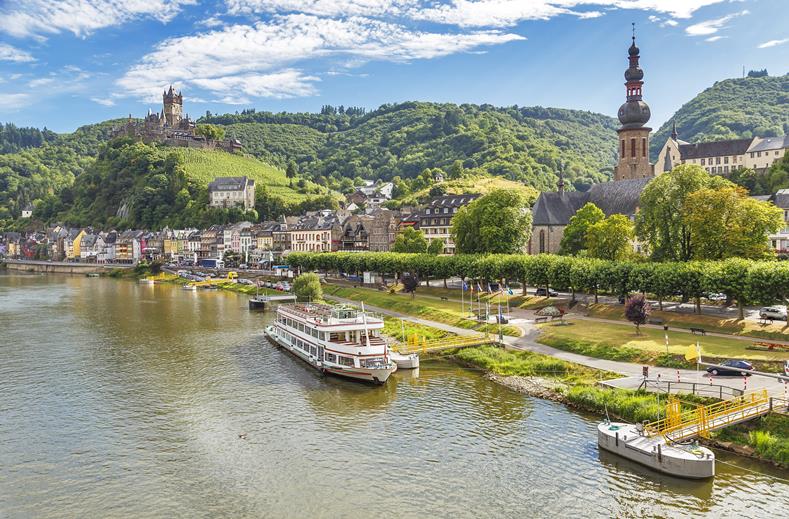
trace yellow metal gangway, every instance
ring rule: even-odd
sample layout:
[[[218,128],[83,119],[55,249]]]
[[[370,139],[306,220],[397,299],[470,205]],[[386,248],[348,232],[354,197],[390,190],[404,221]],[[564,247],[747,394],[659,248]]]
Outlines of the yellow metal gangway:
[[[189,286],[193,286],[198,287],[205,286],[214,285],[222,283],[236,283],[238,280],[238,276],[235,272],[231,272],[224,278],[210,278],[203,281],[195,281],[186,284]]]
[[[432,340],[428,341],[426,338],[413,335],[408,338],[406,343],[396,348],[398,352],[402,354],[435,352],[442,350],[478,346],[492,343],[494,341],[489,335],[461,336]]]
[[[727,400],[708,405],[700,405],[693,409],[682,412],[680,401],[671,396],[666,407],[666,418],[650,423],[644,424],[644,431],[647,436],[663,436],[672,441],[681,441],[698,436],[709,437],[709,432],[761,416],[770,412],[770,402],[767,389],[755,391]]]

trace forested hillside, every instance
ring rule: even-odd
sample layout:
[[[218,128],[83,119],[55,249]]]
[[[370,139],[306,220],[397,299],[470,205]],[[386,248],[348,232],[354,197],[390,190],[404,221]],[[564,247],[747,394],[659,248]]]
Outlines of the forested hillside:
[[[226,125],[227,133],[243,142],[247,151],[267,161],[282,165],[293,159],[301,170],[320,184],[334,186],[344,178],[381,179],[414,179],[428,168],[440,168],[447,172],[457,162],[472,175],[484,174],[505,177],[541,189],[555,188],[560,159],[567,163],[567,178],[579,188],[608,179],[616,154],[615,120],[603,115],[580,111],[545,108],[498,108],[488,105],[461,105],[418,102],[409,102],[395,105],[385,105],[374,111],[365,113],[277,114],[250,111],[234,114],[205,117],[200,121]]]
[[[706,142],[725,139],[748,138],[755,136],[777,136],[789,133],[789,74],[777,77],[752,77],[723,80],[706,89],[680,108],[653,136],[651,142],[651,152],[654,159],[670,134],[672,123],[676,122],[679,138],[687,142]]]

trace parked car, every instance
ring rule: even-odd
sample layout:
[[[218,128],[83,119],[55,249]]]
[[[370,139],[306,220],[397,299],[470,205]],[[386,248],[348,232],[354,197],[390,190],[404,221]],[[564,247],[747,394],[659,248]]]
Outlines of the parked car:
[[[724,301],[728,300],[726,294],[720,293],[711,293],[706,295],[706,299],[707,299],[712,302],[718,302]]]
[[[282,291],[283,290],[283,286],[282,283],[277,283],[273,288],[278,291]]]
[[[535,292],[536,297],[537,296],[548,297],[557,297],[558,293],[555,291],[551,289],[541,288],[537,288]]]
[[[765,307],[761,308],[759,314],[761,319],[787,320],[787,311],[786,307],[780,306],[772,306],[770,307]]]
[[[281,283],[282,285],[282,290],[285,291],[290,291],[291,289],[291,285],[289,282],[285,281]]]
[[[747,361],[741,360],[728,360],[721,363],[721,366],[725,366],[727,368],[708,367],[706,371],[711,374],[717,376],[750,376],[751,374],[742,370],[742,369],[753,370],[753,365]]]
[[[245,279],[243,278],[238,280],[238,283],[245,285],[250,285],[254,286],[254,282],[248,279]]]
[[[241,269],[245,270],[249,268],[250,267],[246,264],[240,264],[238,268]]]
[[[628,294],[621,294],[620,296],[619,294],[618,300],[619,304],[625,304],[626,300],[631,296]]]

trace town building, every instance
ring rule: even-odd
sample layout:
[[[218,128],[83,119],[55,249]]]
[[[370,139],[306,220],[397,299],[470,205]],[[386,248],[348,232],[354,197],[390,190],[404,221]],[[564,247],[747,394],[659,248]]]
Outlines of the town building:
[[[22,209],[21,214],[21,218],[26,219],[31,218],[33,213],[33,207],[31,204],[28,204]]]
[[[341,219],[338,214],[328,210],[312,212],[299,219],[298,223],[293,226],[289,226],[290,242],[290,250],[296,252],[334,252],[340,249],[343,230]]]
[[[475,194],[463,194],[461,195],[448,195],[432,198],[428,203],[418,214],[418,228],[422,230],[429,242],[440,240],[444,242],[443,254],[455,254],[455,245],[451,236],[452,219],[460,207],[466,206],[481,195]]]
[[[370,231],[374,218],[368,215],[351,215],[342,222],[342,232],[340,249],[346,251],[368,251],[370,247],[369,237]]]
[[[740,168],[748,168],[761,173],[765,172],[777,161],[781,160],[789,148],[789,136],[773,137],[758,137],[697,143],[693,144],[680,140],[675,125],[669,138],[659,152],[656,167],[661,172],[667,172],[680,164],[697,164],[711,174],[726,175]]]
[[[769,235],[769,241],[771,246],[777,254],[785,255],[789,253],[789,189],[781,189],[772,195],[765,198],[783,211],[784,226],[776,233]]]
[[[255,202],[255,181],[243,175],[242,177],[218,177],[212,182],[208,186],[209,205],[212,207],[220,207],[224,208],[235,207],[243,208],[243,210],[250,210],[254,208]]]
[[[379,208],[369,214],[372,219],[369,228],[369,250],[375,252],[390,252],[400,228],[401,213],[400,212]]]

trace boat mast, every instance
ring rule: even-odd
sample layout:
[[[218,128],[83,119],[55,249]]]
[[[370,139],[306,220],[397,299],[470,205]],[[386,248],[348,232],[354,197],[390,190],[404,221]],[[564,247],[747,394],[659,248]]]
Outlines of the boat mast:
[[[366,341],[366,345],[369,349],[370,346],[369,335],[369,333],[367,325],[366,312],[364,307],[364,303],[363,301],[361,302],[363,321],[364,329]]]

